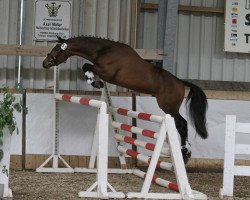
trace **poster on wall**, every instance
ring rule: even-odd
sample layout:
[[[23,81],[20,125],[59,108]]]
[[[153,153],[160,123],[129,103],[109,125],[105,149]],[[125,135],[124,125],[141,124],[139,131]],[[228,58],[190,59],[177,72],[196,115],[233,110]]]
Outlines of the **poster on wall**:
[[[249,53],[250,51],[250,0],[226,0],[225,21],[225,38],[224,42],[225,46],[224,47],[225,51],[232,52]]]
[[[41,41],[52,41],[57,39],[56,37],[57,35],[62,37],[63,38],[69,38],[70,36],[71,23],[72,1],[70,0],[36,0],[35,3],[35,11],[34,32],[34,40]]]

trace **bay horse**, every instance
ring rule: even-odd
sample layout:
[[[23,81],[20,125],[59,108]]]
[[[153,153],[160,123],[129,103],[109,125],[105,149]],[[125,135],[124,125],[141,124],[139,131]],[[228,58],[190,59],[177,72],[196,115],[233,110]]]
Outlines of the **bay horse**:
[[[181,137],[182,152],[185,164],[191,155],[191,152],[186,148],[188,135],[187,121],[180,115],[179,110],[185,95],[185,86],[191,88],[185,102],[188,102],[190,119],[196,131],[200,137],[204,139],[208,136],[206,124],[207,98],[203,91],[197,86],[189,82],[181,80],[176,77],[167,71],[148,62],[142,59],[133,48],[125,44],[107,39],[100,38],[89,36],[80,36],[75,38],[63,39],[57,36],[58,42],[55,46],[43,61],[43,67],[47,69],[53,66],[56,66],[64,62],[71,56],[79,56],[84,58],[91,62],[94,65],[87,65],[89,70],[106,82],[136,91],[136,92],[149,94],[155,97],[159,106],[166,114],[170,114],[174,118],[177,129]]]

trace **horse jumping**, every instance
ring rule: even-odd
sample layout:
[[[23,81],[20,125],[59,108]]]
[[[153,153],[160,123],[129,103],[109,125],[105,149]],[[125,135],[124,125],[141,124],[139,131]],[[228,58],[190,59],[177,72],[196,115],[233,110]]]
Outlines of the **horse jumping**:
[[[133,48],[125,44],[107,39],[85,36],[74,37],[76,38],[63,39],[58,36],[58,43],[46,57],[43,62],[43,67],[47,69],[65,62],[70,56],[80,56],[90,61],[94,65],[88,65],[88,69],[105,81],[113,84],[133,90],[137,92],[149,94],[155,97],[160,108],[167,114],[169,114],[174,117],[177,129],[181,137],[182,150],[184,161],[187,162],[190,154],[186,147],[188,135],[187,121],[180,115],[179,110],[180,107],[184,98],[185,90],[185,86],[189,87],[190,90],[186,100],[189,106],[189,115],[195,129],[199,136],[204,139],[208,136],[206,124],[207,98],[203,91],[197,86],[191,83],[179,79],[164,69],[157,67],[141,58]]]

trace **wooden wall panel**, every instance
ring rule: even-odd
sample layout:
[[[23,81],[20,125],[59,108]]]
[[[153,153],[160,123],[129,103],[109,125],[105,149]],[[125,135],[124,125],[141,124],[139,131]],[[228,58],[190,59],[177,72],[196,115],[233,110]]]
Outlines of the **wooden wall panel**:
[[[186,167],[188,171],[222,171],[223,169],[223,160],[221,159],[198,159],[192,158],[189,162]],[[28,154],[27,156],[26,154],[26,169],[29,170],[34,170],[38,167],[47,159],[49,155],[32,154]],[[89,156],[70,156],[66,155],[68,156],[62,156],[68,163],[72,168],[79,167],[88,167],[89,160]],[[21,170],[22,169],[21,160],[21,156],[19,155],[12,155],[11,157],[11,161],[10,165],[11,169],[17,170]],[[111,168],[120,168],[119,159],[118,157],[109,157],[109,163],[108,167]],[[237,165],[249,165],[250,167],[250,160],[236,160]],[[135,161],[131,158],[126,158],[128,168],[134,168],[133,161]],[[137,164],[138,167],[142,167],[144,168],[148,166],[143,163],[139,162]],[[163,158],[164,161],[166,161],[170,162],[170,158]],[[51,166],[52,162],[49,162],[48,166]],[[60,163],[59,166],[62,167],[62,163]]]

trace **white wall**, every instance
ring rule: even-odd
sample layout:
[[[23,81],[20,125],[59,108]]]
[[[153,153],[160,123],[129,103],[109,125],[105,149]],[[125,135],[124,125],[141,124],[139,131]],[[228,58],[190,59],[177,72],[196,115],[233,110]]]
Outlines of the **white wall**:
[[[217,100],[209,99],[208,102],[209,103],[207,117],[209,137],[205,140],[200,139],[191,126],[189,126],[189,140],[192,146],[192,158],[209,158],[222,159],[224,154],[225,120],[225,114],[232,114],[237,115],[237,120],[241,122],[250,122],[250,101],[224,100]],[[96,120],[97,112],[94,108],[65,102],[60,102],[60,153],[66,155],[89,155],[90,153],[93,136]],[[27,94],[27,105],[29,111],[27,117],[27,154],[50,154],[52,151],[52,122],[53,114],[52,103],[53,101],[52,94]],[[158,107],[154,97],[137,97],[137,110],[140,111],[158,115],[165,115]],[[12,142],[12,154],[21,154],[21,114],[16,114],[20,131],[19,135],[14,134]],[[131,97],[112,97],[113,103],[115,107],[131,108]],[[156,131],[159,130],[159,125],[149,122],[138,120],[137,123],[139,127],[145,128]],[[116,155],[115,149],[113,143],[112,137],[110,137],[109,152],[110,155]],[[117,121],[131,124],[131,119],[123,116],[117,116]],[[243,134],[236,140],[250,142]],[[186,119],[186,112],[185,105],[183,105],[180,111]],[[98,97],[94,97],[93,98],[98,99]],[[110,130],[110,136],[112,131]]]

